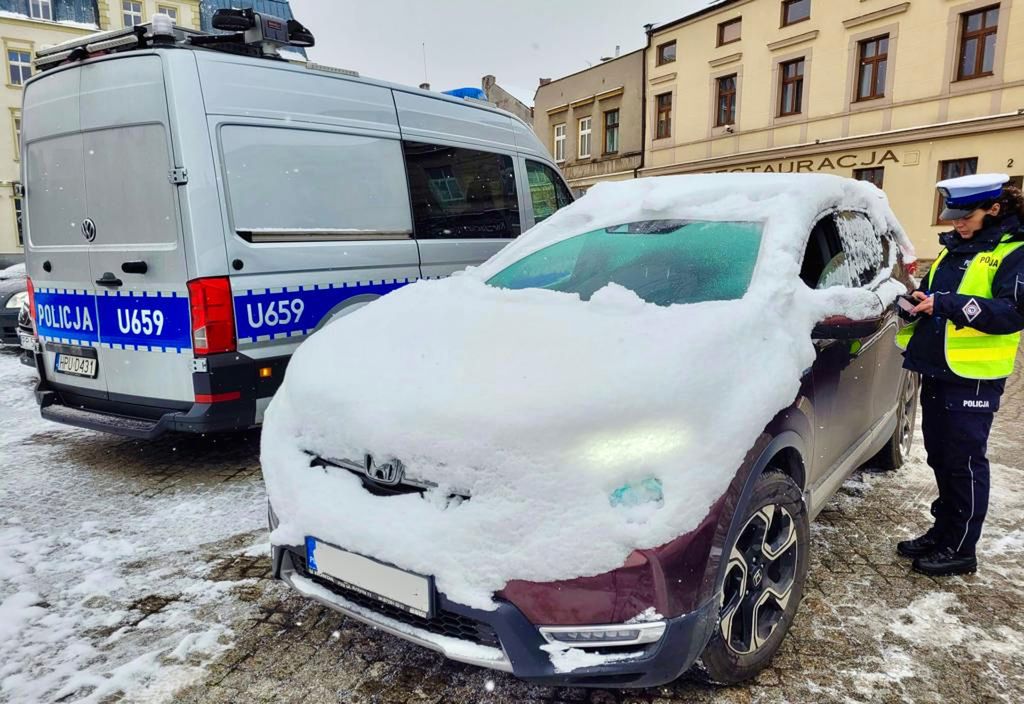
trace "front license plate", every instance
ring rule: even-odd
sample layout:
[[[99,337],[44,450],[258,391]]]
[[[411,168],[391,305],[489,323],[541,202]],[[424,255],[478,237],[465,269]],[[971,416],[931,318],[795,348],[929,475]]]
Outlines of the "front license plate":
[[[34,339],[32,335],[20,331],[18,332],[20,347],[25,350],[33,351],[35,350]]]
[[[80,356],[64,353],[57,353],[55,361],[55,368],[56,372],[77,376],[92,378],[96,378],[98,369],[97,359]]]
[[[432,578],[404,571],[363,556],[336,548],[311,537],[306,537],[307,568],[310,573],[343,587],[425,618],[433,617],[433,587]]]

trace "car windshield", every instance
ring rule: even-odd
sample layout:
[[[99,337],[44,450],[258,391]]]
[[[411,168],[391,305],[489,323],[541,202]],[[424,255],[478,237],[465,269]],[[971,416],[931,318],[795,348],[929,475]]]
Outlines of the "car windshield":
[[[584,301],[611,282],[633,291],[645,301],[659,305],[681,304],[740,299],[749,287],[761,243],[762,224],[754,222],[733,222],[652,220],[625,224],[584,233],[556,243],[527,256],[498,273],[486,282],[492,286],[509,289],[539,288],[578,294]]]

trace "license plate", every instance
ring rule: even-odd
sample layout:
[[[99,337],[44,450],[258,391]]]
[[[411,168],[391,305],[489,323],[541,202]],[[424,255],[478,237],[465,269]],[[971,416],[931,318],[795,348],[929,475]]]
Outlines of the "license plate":
[[[25,350],[34,351],[35,349],[34,339],[32,335],[20,331],[18,332],[20,347]]]
[[[64,353],[57,353],[55,361],[55,368],[56,372],[77,376],[93,378],[97,377],[97,359],[80,356]]]
[[[408,572],[360,555],[339,549],[308,536],[306,542],[307,569],[310,573],[343,587],[425,618],[433,616],[433,585],[432,578]]]

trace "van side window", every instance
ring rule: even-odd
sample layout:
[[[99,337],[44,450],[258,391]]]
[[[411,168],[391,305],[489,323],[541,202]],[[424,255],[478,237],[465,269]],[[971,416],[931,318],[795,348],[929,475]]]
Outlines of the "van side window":
[[[535,223],[539,223],[559,209],[568,205],[572,202],[572,197],[562,180],[554,170],[547,165],[527,159],[526,166]]]
[[[406,239],[411,237],[412,226],[400,144],[397,140],[302,129],[228,125],[221,129],[221,141],[229,202],[235,231],[244,238],[254,242],[301,240]]]
[[[513,159],[506,155],[455,147],[413,142],[403,142],[411,199],[415,234],[418,239],[441,239],[512,238],[520,235],[520,222]]]

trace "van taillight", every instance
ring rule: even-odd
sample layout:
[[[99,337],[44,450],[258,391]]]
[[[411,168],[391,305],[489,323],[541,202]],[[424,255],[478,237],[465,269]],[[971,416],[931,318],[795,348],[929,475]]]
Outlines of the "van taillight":
[[[27,285],[27,289],[30,317],[34,323],[35,319],[34,286],[30,277],[26,279]]]
[[[188,282],[188,286],[192,324],[193,352],[197,355],[204,355],[236,351],[235,329],[230,281],[227,277],[215,277],[198,279]]]

